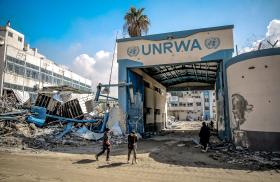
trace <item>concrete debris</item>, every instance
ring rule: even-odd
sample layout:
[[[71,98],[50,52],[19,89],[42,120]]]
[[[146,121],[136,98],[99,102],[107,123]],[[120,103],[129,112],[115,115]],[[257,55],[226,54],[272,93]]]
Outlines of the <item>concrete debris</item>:
[[[210,151],[211,151],[209,155],[212,159],[220,161],[238,165],[241,166],[251,166],[249,167],[255,170],[268,169],[279,169],[280,165],[280,153],[275,152],[261,151],[251,151],[246,148],[241,147],[239,146],[235,146],[231,143],[227,143],[221,142],[223,143],[212,143],[210,147]]]
[[[12,89],[13,92],[15,96],[17,101],[19,104],[23,104],[27,102],[30,98],[29,92],[16,90],[14,89]]]
[[[0,99],[1,105],[0,107],[4,107],[3,106],[2,104],[10,106],[9,109],[14,108],[20,107],[24,105],[28,105],[31,100],[30,101],[30,96],[28,92],[24,91],[22,91],[11,89],[4,89],[3,91],[3,95]]]
[[[184,147],[186,145],[184,144],[180,143],[182,144],[177,144],[177,147]]]
[[[115,145],[126,144],[127,144],[127,141],[128,135],[117,135],[119,136],[112,135],[110,142]]]
[[[166,125],[166,129],[179,130],[196,130],[200,129],[201,125],[202,125],[202,121],[179,121],[173,116],[168,115]]]
[[[112,126],[111,130],[113,134],[114,135],[118,136],[123,135],[123,133],[120,126],[119,121],[115,122],[116,123]]]
[[[115,106],[110,109],[110,113],[107,125],[109,128],[113,128],[113,126],[114,126],[116,122],[120,122],[118,123],[120,128],[123,134],[124,132],[125,134],[126,129],[126,125],[125,121],[127,116],[126,115],[126,114],[121,111],[118,106]]]
[[[100,106],[89,112],[83,113],[88,109],[82,108],[81,103],[83,103],[85,107],[88,103],[88,98],[80,97],[76,95],[58,94],[49,94],[43,93],[38,96],[36,100],[37,105],[41,106],[38,110],[33,106],[28,109],[23,109],[22,105],[17,101],[15,97],[11,97],[5,96],[0,98],[0,144],[1,148],[10,147],[16,148],[24,150],[29,149],[37,149],[52,150],[58,147],[68,146],[75,147],[87,145],[94,145],[94,142],[100,143],[103,136],[103,132],[106,127],[112,128],[112,144],[121,144],[127,142],[127,136],[124,135],[119,122],[120,117],[116,108],[113,116],[104,112]],[[119,121],[112,124],[106,126],[108,118],[109,116],[111,121]],[[61,119],[60,115],[68,116],[68,121],[64,119]],[[56,113],[56,117],[51,118],[50,115]],[[58,108],[62,108],[61,113],[57,112]],[[45,113],[40,113],[43,107]],[[96,120],[96,122],[86,122],[89,121],[93,121]],[[46,117],[51,119],[46,120]]]
[[[19,107],[19,103],[18,105],[16,98],[14,96],[10,95],[8,96],[4,96],[0,97],[0,113],[4,113],[16,111]]]
[[[78,129],[73,129],[71,130],[75,133],[73,134],[82,138],[90,140],[94,140],[96,141],[102,138],[103,137],[103,133],[96,133],[89,130],[84,126]]]
[[[173,125],[176,121],[175,117],[173,116],[168,115],[166,125],[168,126],[165,126],[169,129],[176,127],[177,126],[173,126]]]

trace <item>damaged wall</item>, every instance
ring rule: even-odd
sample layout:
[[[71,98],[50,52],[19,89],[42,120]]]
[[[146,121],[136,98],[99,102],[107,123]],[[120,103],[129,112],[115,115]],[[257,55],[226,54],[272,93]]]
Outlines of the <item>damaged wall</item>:
[[[143,112],[144,90],[143,77],[130,70],[128,70],[128,82],[132,83],[133,87],[132,89],[129,89],[129,94],[127,116],[128,121],[127,124],[127,128],[128,132],[130,132],[134,130],[140,134],[144,134]]]
[[[228,62],[227,67],[228,93],[230,118],[230,125],[232,132],[232,136],[235,143],[244,147],[248,147],[252,149],[263,150],[280,150],[279,140],[280,142],[280,114],[279,110],[280,106],[280,57],[280,49],[278,48],[263,50],[243,54],[234,58]]]
[[[133,69],[133,71],[142,76],[145,83],[147,84],[144,84],[144,113],[145,132],[150,132],[159,131],[163,129],[164,127],[164,123],[166,120],[167,114],[166,93],[166,88],[140,69]]]

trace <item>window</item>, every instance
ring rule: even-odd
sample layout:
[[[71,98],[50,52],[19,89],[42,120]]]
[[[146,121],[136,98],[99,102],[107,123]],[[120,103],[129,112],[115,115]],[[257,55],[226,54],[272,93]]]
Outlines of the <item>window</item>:
[[[160,88],[155,87],[154,90],[160,94],[162,93]]]
[[[5,82],[4,83],[4,87],[6,88],[10,88],[10,84]]]
[[[32,78],[31,70],[30,69],[26,69],[26,77],[28,78]]]
[[[28,87],[24,87],[24,90],[28,92],[33,92],[34,90],[34,88]]]
[[[39,72],[37,71],[33,71],[35,70],[31,71],[32,78],[36,80],[40,79],[39,78]]]
[[[144,86],[148,88],[150,88],[150,83],[149,83],[144,80]]]
[[[151,108],[148,108],[144,107],[143,110],[144,113],[149,114],[150,114],[151,110]]]
[[[187,103],[187,104],[188,107],[192,107],[193,105],[193,103]]]
[[[12,32],[8,32],[8,36],[12,38],[13,37],[13,33]]]
[[[22,40],[22,37],[18,37],[18,41],[21,42],[22,42],[23,38]]]
[[[26,64],[25,63],[24,61],[14,58],[10,56],[6,56],[6,58],[7,60],[12,62],[15,63],[22,65]]]
[[[77,89],[79,89],[79,85],[73,84],[73,87]]]
[[[205,98],[205,102],[209,102],[209,98]]]
[[[154,114],[159,115],[160,113],[160,109],[155,109]]]
[[[26,61],[26,66],[33,69],[38,70],[39,70],[39,67],[35,65],[31,64],[27,62]]]
[[[199,102],[196,103],[197,106],[201,106],[201,103]]]
[[[19,66],[15,64],[14,66],[14,70],[16,74],[24,76],[25,69],[21,66]]]
[[[52,75],[52,71],[46,70],[48,69],[41,68],[41,72],[45,73],[46,74]]]
[[[4,87],[18,90],[23,90],[23,86],[18,85],[14,84],[6,83],[5,81],[4,86]]]
[[[63,78],[63,76],[59,74],[55,73],[53,73],[54,76],[59,78]]]
[[[55,78],[54,76],[53,80],[53,84],[56,85],[62,85],[62,80],[58,78]]]
[[[40,79],[43,83],[45,80],[45,74],[41,73],[40,78]]]
[[[44,82],[52,83],[52,76],[49,75],[44,73],[41,73],[41,81]]]
[[[24,88],[24,91],[31,92],[35,90],[31,87],[24,87],[20,85],[8,83],[5,82],[4,85],[5,88],[7,88],[19,90],[23,90]]]
[[[209,106],[205,106],[205,110],[209,110]]]
[[[7,70],[10,72],[14,72],[14,67],[12,63],[8,62],[7,63]]]
[[[185,108],[186,104],[186,103],[179,102],[179,106],[184,106]]]

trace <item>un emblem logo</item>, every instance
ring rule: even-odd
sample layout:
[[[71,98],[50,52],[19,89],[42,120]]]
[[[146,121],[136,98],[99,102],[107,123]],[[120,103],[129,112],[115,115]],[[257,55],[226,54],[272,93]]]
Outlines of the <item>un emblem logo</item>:
[[[217,37],[212,37],[210,38],[209,38],[205,40],[205,44],[206,48],[211,49],[217,49],[219,47],[220,43],[220,39]]]
[[[127,50],[127,54],[131,57],[137,56],[139,53],[139,47],[137,46],[132,46],[134,47],[129,47]]]

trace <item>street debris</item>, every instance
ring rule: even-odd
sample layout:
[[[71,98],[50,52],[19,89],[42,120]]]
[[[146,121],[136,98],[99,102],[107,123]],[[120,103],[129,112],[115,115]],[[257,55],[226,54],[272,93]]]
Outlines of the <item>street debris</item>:
[[[212,141],[210,148],[210,152],[209,157],[210,157],[215,160],[217,160],[221,162],[225,162],[231,164],[249,168],[253,170],[274,169],[279,169],[280,167],[280,152],[262,151],[251,151],[246,148],[244,148],[240,146],[235,146],[231,143],[226,142],[222,142]]]
[[[184,144],[177,144],[177,147],[184,147],[186,145]]]

